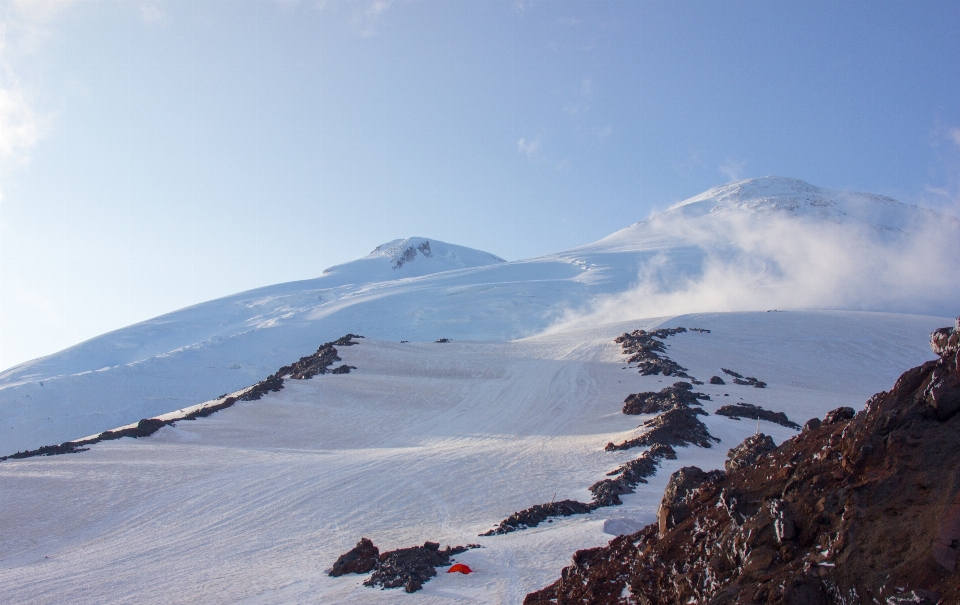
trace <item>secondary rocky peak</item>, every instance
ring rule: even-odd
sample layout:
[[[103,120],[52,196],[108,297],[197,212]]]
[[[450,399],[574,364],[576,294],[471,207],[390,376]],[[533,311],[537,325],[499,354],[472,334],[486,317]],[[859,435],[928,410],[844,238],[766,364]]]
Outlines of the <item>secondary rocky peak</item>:
[[[489,253],[432,239],[417,237],[393,240],[377,246],[371,253],[360,259],[332,267],[324,271],[324,285],[335,285],[336,280],[343,283],[360,283],[395,280],[401,278],[422,276],[446,271],[505,263],[504,259]]]

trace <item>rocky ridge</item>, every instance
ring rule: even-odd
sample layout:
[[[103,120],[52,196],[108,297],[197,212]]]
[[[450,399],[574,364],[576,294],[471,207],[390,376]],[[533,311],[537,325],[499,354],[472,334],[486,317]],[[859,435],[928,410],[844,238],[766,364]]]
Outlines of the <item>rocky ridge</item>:
[[[650,447],[636,458],[607,474],[614,479],[603,479],[593,484],[589,489],[593,496],[592,502],[586,503],[567,499],[534,506],[514,513],[480,536],[500,535],[534,526],[553,517],[560,517],[589,513],[599,508],[623,504],[619,495],[633,492],[636,486],[656,474],[661,459],[676,459],[674,447],[695,444],[701,447],[711,447],[711,442],[718,441],[696,417],[708,413],[691,405],[701,405],[699,399],[709,399],[708,395],[692,391],[693,385],[688,382],[678,382],[657,392],[647,392],[629,395],[624,402],[623,414],[646,414],[662,412],[638,427],[648,429],[638,437],[619,444],[607,443],[606,451],[624,450],[644,446]],[[679,327],[650,331],[639,330],[619,336],[614,342],[621,345],[624,354],[630,354],[629,363],[647,364],[641,372],[671,374],[677,368],[684,369],[661,353],[666,352],[662,340],[671,335],[687,332],[687,328]],[[709,333],[705,328],[691,328],[692,332]]]
[[[213,402],[205,405],[191,407],[181,414],[165,414],[161,417],[141,419],[136,425],[107,431],[89,438],[65,442],[57,445],[43,446],[35,450],[19,451],[11,455],[0,457],[0,462],[10,459],[20,459],[41,456],[48,456],[83,452],[88,450],[90,445],[105,441],[119,439],[125,437],[140,438],[152,435],[165,426],[208,416],[232,406],[239,401],[253,401],[258,400],[268,393],[281,391],[285,378],[305,380],[324,373],[345,374],[356,368],[345,364],[329,370],[334,363],[341,360],[337,353],[335,346],[351,346],[357,344],[353,339],[364,337],[353,334],[348,334],[338,339],[321,345],[314,354],[300,358],[297,362],[283,367],[267,378],[244,390],[238,396],[222,395]]]
[[[955,327],[934,331],[930,345],[939,358],[903,373],[891,391],[875,394],[858,414],[849,408],[834,409],[822,421],[808,422],[802,433],[776,447],[768,436],[754,435],[730,452],[725,470],[707,472],[688,466],[673,474],[658,512],[658,522],[631,535],[619,536],[604,547],[578,551],[555,583],[526,597],[525,604],[564,603],[750,605],[754,604],[815,605],[865,603],[931,605],[960,602],[960,575],[956,566],[960,549],[960,448],[956,447],[960,424],[960,318]]]
[[[781,412],[774,412],[753,404],[747,403],[737,403],[720,407],[713,413],[735,419],[747,418],[763,420],[798,430],[802,429],[799,425],[789,419],[785,413]]]

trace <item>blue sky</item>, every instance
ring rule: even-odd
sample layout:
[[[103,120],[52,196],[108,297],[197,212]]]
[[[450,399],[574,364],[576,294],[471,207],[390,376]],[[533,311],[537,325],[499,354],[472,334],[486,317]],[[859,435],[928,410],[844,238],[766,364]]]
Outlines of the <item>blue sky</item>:
[[[386,240],[417,235],[479,248],[513,261],[594,241],[673,203],[729,180],[772,174],[797,177],[821,186],[876,192],[957,214],[960,203],[960,4],[953,2],[477,2],[380,0],[309,2],[19,2],[0,2],[3,24],[0,60],[0,368],[61,349],[97,334],[191,304],[261,285],[316,276],[326,267],[362,256]]]

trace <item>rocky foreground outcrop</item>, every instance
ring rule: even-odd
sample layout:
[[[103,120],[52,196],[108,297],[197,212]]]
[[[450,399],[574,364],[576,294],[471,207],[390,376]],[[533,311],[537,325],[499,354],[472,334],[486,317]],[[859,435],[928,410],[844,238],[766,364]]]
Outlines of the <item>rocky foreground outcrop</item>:
[[[408,547],[382,553],[368,538],[362,538],[354,548],[340,556],[328,573],[332,578],[348,574],[362,574],[373,572],[363,583],[365,586],[387,588],[404,588],[405,592],[411,593],[421,589],[424,583],[437,575],[436,568],[453,565],[453,556],[481,546],[473,544],[440,549],[440,543],[427,541],[421,546]]]
[[[527,596],[525,604],[580,603],[749,605],[762,603],[798,605],[852,604],[925,605],[960,603],[960,576],[957,566],[960,549],[960,372],[958,368],[960,319],[955,327],[934,332],[930,344],[940,358],[903,373],[891,391],[874,395],[856,416],[848,407],[833,411],[820,422],[808,422],[801,434],[776,447],[767,436],[755,435],[730,452],[725,471],[705,471],[688,466],[671,476],[656,523],[632,535],[619,536],[604,547],[578,551],[555,584]]]

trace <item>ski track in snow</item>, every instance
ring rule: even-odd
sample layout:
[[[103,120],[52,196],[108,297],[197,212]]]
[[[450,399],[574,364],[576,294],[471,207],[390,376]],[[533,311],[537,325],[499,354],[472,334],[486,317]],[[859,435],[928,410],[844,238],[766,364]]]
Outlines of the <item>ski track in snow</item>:
[[[366,339],[338,350],[343,362],[359,368],[348,375],[322,375],[306,381],[287,380],[283,390],[203,418],[164,428],[152,437],[100,443],[83,453],[0,463],[0,601],[7,603],[458,603],[520,603],[524,595],[555,580],[575,550],[605,544],[604,520],[652,523],[668,477],[683,465],[720,468],[728,450],[756,430],[756,422],[712,415],[720,405],[744,401],[785,413],[798,423],[845,404],[860,409],[871,393],[890,388],[900,372],[932,357],[926,343],[930,330],[950,322],[945,318],[860,312],[702,314],[613,324],[507,342],[398,343]],[[554,498],[591,499],[587,487],[641,451],[604,452],[604,444],[636,436],[636,427],[651,416],[625,416],[619,411],[627,394],[661,389],[676,380],[622,369],[626,358],[612,339],[627,330],[677,326],[707,328],[712,334],[689,332],[667,338],[667,355],[705,382],[725,366],[766,381],[770,388],[705,384],[696,388],[711,395],[701,419],[722,442],[709,449],[677,448],[678,460],[663,460],[658,474],[623,498],[624,504],[501,536],[476,537],[513,512]],[[324,571],[364,535],[384,551],[432,540],[452,545],[476,542],[484,546],[454,557],[477,571],[470,575],[440,573],[415,594],[362,587],[363,575],[329,578]],[[759,428],[780,443],[796,432],[761,420]],[[248,385],[277,369],[262,371]]]

